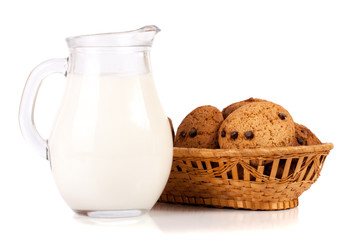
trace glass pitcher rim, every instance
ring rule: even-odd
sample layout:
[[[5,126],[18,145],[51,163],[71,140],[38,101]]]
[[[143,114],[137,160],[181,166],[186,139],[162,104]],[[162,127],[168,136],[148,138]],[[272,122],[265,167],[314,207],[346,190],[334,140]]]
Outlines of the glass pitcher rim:
[[[83,48],[106,47],[151,47],[154,37],[157,33],[161,31],[156,25],[148,25],[138,29],[119,32],[110,32],[104,33],[88,34],[73,36],[68,37],[65,39],[69,48]]]

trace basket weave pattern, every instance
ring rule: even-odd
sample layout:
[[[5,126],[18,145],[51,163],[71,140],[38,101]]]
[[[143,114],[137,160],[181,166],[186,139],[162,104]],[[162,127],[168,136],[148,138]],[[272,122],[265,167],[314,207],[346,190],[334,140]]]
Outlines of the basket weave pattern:
[[[298,197],[312,185],[320,175],[326,157],[334,146],[330,143],[312,146],[289,147],[262,149],[245,149],[241,150],[231,149],[214,149],[174,148],[173,164],[169,180],[159,200],[165,202],[190,204],[258,210],[278,210],[296,207],[298,203]]]

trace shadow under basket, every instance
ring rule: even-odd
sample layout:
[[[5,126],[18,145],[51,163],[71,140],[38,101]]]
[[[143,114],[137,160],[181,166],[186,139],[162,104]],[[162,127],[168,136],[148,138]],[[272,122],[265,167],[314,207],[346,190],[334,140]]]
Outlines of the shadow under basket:
[[[265,210],[278,210],[292,208],[298,206],[298,197],[312,185],[320,175],[325,160],[333,146],[330,142],[321,145],[250,149],[210,149],[182,148],[174,147],[173,162],[169,179],[159,201],[176,203],[240,209]]]

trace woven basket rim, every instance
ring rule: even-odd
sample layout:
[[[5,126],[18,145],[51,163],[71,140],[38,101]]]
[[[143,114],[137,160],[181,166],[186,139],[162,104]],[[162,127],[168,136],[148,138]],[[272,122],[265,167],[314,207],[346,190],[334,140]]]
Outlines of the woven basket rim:
[[[281,147],[267,148],[245,149],[216,149],[194,148],[188,148],[174,147],[173,153],[174,157],[184,157],[186,156],[199,157],[244,157],[259,156],[280,155],[284,155],[300,153],[315,153],[319,152],[330,151],[334,147],[332,143],[323,143],[323,144],[307,146],[295,146]]]

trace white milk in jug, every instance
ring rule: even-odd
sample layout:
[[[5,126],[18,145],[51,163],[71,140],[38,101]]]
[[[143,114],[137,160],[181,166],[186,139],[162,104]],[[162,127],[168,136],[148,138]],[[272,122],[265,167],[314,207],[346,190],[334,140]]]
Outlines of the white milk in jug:
[[[172,138],[168,120],[161,107],[155,88],[151,74],[141,75],[119,75],[115,74],[93,75],[79,75],[68,75],[66,91],[52,132],[48,142],[54,179],[64,199],[71,208],[78,212],[97,210],[111,211],[132,209],[147,210],[153,206],[159,197],[168,179],[172,162]]]

